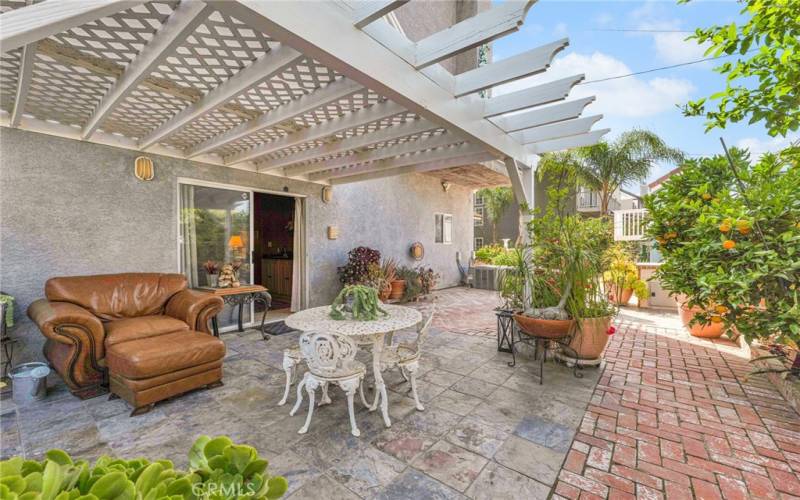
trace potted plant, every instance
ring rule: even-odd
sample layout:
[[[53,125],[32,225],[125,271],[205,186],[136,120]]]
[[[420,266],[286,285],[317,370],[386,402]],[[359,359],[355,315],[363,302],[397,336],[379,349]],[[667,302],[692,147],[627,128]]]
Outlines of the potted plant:
[[[208,260],[202,265],[206,273],[206,286],[211,287],[216,287],[219,274],[219,264],[212,260]]]
[[[379,265],[381,257],[380,251],[361,246],[353,249],[348,252],[348,260],[345,265],[337,268],[339,280],[343,285],[360,284],[366,283],[368,279],[369,269],[370,264],[374,264]]]
[[[419,272],[414,268],[404,266],[400,266],[397,270],[396,274],[398,279],[392,283],[392,292],[390,297],[394,299],[396,296],[396,290],[395,285],[398,281],[402,281],[402,292],[398,298],[406,302],[415,301],[422,293],[422,285],[420,279]]]
[[[387,315],[386,311],[381,308],[377,290],[371,286],[361,285],[346,285],[340,292],[332,303],[329,315],[333,320],[344,320],[349,318],[359,321],[371,321]]]
[[[396,279],[396,261],[393,259],[384,259],[381,264],[373,263],[368,264],[367,284],[374,287],[378,291],[380,300],[384,302],[389,299],[391,292],[391,282]]]
[[[608,293],[609,300],[613,301],[616,305],[627,305],[636,290],[637,299],[643,300],[647,298],[648,293],[646,283],[639,278],[637,266],[631,257],[631,252],[620,242],[610,247],[606,253],[607,269],[603,274],[605,287]]]
[[[420,291],[423,296],[430,294],[436,285],[441,276],[431,268],[426,268],[423,266],[418,266],[417,271],[420,287]]]

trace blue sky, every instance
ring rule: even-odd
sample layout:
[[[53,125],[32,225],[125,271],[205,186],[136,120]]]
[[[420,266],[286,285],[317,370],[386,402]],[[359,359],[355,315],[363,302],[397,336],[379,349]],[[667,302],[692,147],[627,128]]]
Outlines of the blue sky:
[[[679,6],[676,1],[540,0],[530,10],[520,31],[495,41],[493,47],[495,60],[506,58],[542,44],[568,37],[571,45],[556,56],[552,68],[545,73],[531,78],[536,81],[546,81],[585,72],[587,81],[677,64],[703,58],[704,50],[693,41],[683,41],[689,34],[680,31],[741,20],[741,4],[731,1],[695,1]],[[714,129],[706,133],[703,118],[684,118],[676,105],[714,93],[724,88],[724,78],[712,70],[722,60],[707,62],[594,84],[575,86],[569,98],[596,95],[598,99],[586,108],[583,116],[603,114],[604,118],[592,128],[611,128],[608,138],[635,127],[648,129],[657,133],[671,145],[691,155],[708,155],[722,152],[718,137],[723,137],[728,145],[747,147],[754,153],[780,149],[799,136],[791,133],[787,138],[770,138],[762,125],[735,124],[723,130]],[[660,165],[649,177],[653,180],[674,166]],[[500,92],[509,91],[529,85],[517,82],[506,85]],[[619,29],[666,31],[653,33],[608,31]]]

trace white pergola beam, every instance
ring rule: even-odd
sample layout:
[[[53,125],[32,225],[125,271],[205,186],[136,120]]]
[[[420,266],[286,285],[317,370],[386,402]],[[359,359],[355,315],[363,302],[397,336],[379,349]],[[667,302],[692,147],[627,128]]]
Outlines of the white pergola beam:
[[[187,157],[191,158],[203,154],[207,153],[257,132],[277,126],[286,121],[337,101],[364,88],[349,79],[345,78],[330,83],[324,87],[265,113],[253,120],[242,123],[223,133],[208,139],[187,151]]]
[[[18,127],[21,121],[24,111],[33,70],[35,57],[37,48],[37,42],[33,42],[24,46],[21,57],[14,105],[11,116],[10,123],[10,127]]]
[[[316,181],[339,178],[367,172],[373,172],[400,167],[456,158],[480,153],[484,152],[480,145],[468,144],[462,144],[462,145],[450,147],[443,147],[438,149],[423,151],[407,155],[341,169],[324,171],[315,173],[308,176],[309,180]]]
[[[144,0],[85,0],[75,1],[53,0],[46,0],[39,3],[11,10],[0,15],[0,53],[5,53],[53,35],[144,3]]]
[[[579,117],[586,106],[595,100],[593,96],[565,102],[549,106],[539,107],[519,113],[508,116],[501,116],[490,119],[499,127],[506,132],[511,132],[539,126]]]
[[[428,150],[463,142],[463,139],[457,137],[450,133],[446,132],[437,136],[431,138],[414,140],[394,146],[379,148],[364,152],[348,155],[342,157],[315,163],[307,167],[314,169],[305,173],[312,173],[321,171],[325,171],[367,163],[417,152],[423,150]]]
[[[573,86],[583,80],[585,76],[580,74],[549,82],[514,92],[493,97],[485,101],[484,117],[491,117],[513,112],[557,101],[566,98]]]
[[[470,70],[455,76],[454,95],[459,97],[486,89],[545,71],[549,66],[554,56],[569,44],[568,38],[564,38],[555,42],[527,51],[523,53]]]
[[[129,64],[124,72],[110,89],[98,105],[82,131],[82,138],[87,139],[94,133],[100,125],[126,97],[164,61],[214,10],[202,2],[182,1],[155,35],[134,60]]]
[[[536,0],[507,0],[506,2],[496,6],[423,39],[416,43],[415,47],[413,64],[416,69],[421,69],[449,58],[462,52],[492,41],[509,33],[517,31],[522,24],[528,10]]]
[[[373,172],[368,172],[340,178],[331,179],[330,184],[335,185],[347,184],[407,174],[433,171],[491,161],[497,159],[491,154],[486,152],[463,156],[413,165],[397,167]]]
[[[540,142],[529,146],[533,154],[541,154],[549,152],[558,151],[574,148],[593,145],[600,141],[601,137],[610,131],[610,129],[600,129],[579,135]]]
[[[594,115],[573,120],[558,122],[511,133],[512,137],[524,144],[538,143],[555,139],[583,134],[589,132],[593,124],[602,118],[603,115]]]
[[[482,117],[481,99],[476,96],[467,96],[456,101],[453,97],[452,88],[446,90],[424,73],[416,70],[401,57],[360,29],[335,29],[343,25],[352,26],[353,21],[348,12],[328,2],[283,2],[279,0],[240,0],[236,2],[215,3],[219,8],[241,19],[247,19],[250,26],[292,46],[324,65],[341,73],[441,127],[446,128],[485,148],[497,157],[511,156],[524,163],[531,156],[525,147],[512,139],[495,125]],[[366,28],[381,27],[385,22],[379,20]]]
[[[402,107],[389,101],[385,101],[327,121],[322,123],[262,144],[253,148],[240,152],[225,158],[227,164],[235,164],[239,162],[252,160],[261,156],[310,141],[319,140],[343,131],[396,115],[404,111]]]
[[[509,158],[505,158],[505,164],[508,172],[513,194],[518,204],[524,204],[529,207],[533,207],[533,174],[532,176],[533,169],[517,162],[516,160]]]
[[[262,171],[272,170],[277,168],[286,167],[284,171],[286,176],[299,176],[316,170],[316,163],[304,164],[299,163],[312,161],[316,159],[362,148],[381,142],[392,140],[421,133],[438,128],[436,125],[424,119],[418,119],[370,133],[356,136],[322,145],[318,147],[309,149],[287,157],[268,160],[259,164]]]
[[[359,3],[361,6],[354,14],[354,26],[359,29],[364,27],[398,8],[410,0],[367,0]]]
[[[262,56],[208,93],[200,100],[181,111],[140,141],[140,147],[144,149],[158,142],[193,121],[224,104],[250,88],[280,73],[303,59],[304,55],[290,47],[284,45],[280,45]]]

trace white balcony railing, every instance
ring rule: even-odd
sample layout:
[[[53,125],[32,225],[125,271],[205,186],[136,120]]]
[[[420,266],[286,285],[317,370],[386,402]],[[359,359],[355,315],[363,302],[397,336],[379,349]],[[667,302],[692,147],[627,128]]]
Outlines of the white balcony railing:
[[[618,241],[638,241],[646,239],[645,234],[647,209],[629,209],[627,210],[618,210],[614,211],[614,238]]]
[[[590,191],[582,191],[578,193],[577,202],[577,207],[579,211],[598,211],[600,208],[600,198],[599,193]]]

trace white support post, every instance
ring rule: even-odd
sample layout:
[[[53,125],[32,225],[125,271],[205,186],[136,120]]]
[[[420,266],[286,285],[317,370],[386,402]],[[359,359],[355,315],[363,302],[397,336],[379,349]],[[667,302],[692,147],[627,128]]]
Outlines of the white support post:
[[[465,72],[455,76],[454,95],[458,97],[483,90],[542,72],[548,68],[554,56],[569,44],[568,38],[563,39],[528,51],[521,54],[488,64]]]
[[[320,108],[362,90],[361,86],[347,78],[343,78],[333,82],[315,91],[265,113],[253,120],[242,123],[223,133],[208,139],[187,151],[187,157],[191,158],[200,155],[207,153],[247,136],[276,126],[286,121],[297,117],[315,109]]]
[[[402,107],[389,101],[385,101],[327,121],[322,123],[262,144],[253,148],[238,153],[226,159],[226,164],[234,164],[244,161],[252,160],[267,154],[296,145],[324,138],[342,131],[399,114],[405,111]]]
[[[278,158],[260,163],[261,171],[267,171],[284,167],[286,176],[299,176],[315,171],[315,163],[301,164],[305,162],[310,162],[318,158],[329,156],[344,152],[357,150],[378,143],[392,140],[417,134],[436,129],[436,125],[424,119],[420,119],[386,128],[372,133],[364,134],[325,144],[282,158]]]
[[[532,154],[540,154],[596,144],[601,138],[604,135],[610,131],[610,129],[601,129],[583,134],[563,138],[544,141],[528,146]]]
[[[363,28],[369,24],[393,11],[410,0],[368,0],[360,2],[363,6],[358,11],[354,13],[354,26],[359,29]]]
[[[282,45],[265,54],[248,66],[208,93],[200,100],[181,111],[140,141],[140,147],[144,149],[158,142],[194,120],[217,108],[248,89],[284,71],[306,57],[290,47]]]
[[[572,87],[584,79],[584,75],[580,74],[514,92],[493,97],[485,101],[484,117],[491,117],[549,103],[561,100],[567,97]]]
[[[105,118],[111,114],[117,105],[121,102],[168,57],[172,54],[177,47],[211,14],[213,8],[201,2],[182,1],[155,35],[128,66],[100,102],[89,119],[82,132],[82,139],[87,139],[92,136]]]
[[[37,48],[37,41],[32,43],[25,45],[22,52],[15,99],[10,121],[10,127],[18,127],[23,116],[34,65],[34,60]]]
[[[468,165],[472,165],[495,160],[495,156],[489,153],[479,153],[472,155],[459,157],[406,166],[402,166],[373,172],[368,172],[350,176],[331,179],[330,184],[335,185],[353,183],[407,174],[427,172]]]
[[[130,8],[143,3],[145,0],[85,0],[75,1],[53,0],[46,0],[39,3],[7,11],[0,15],[0,53],[4,54],[10,51],[67,30]]]
[[[596,115],[572,120],[559,122],[540,126],[516,132],[509,134],[523,144],[538,143],[555,139],[583,134],[589,132],[593,124],[602,118],[604,115]]]
[[[499,127],[506,132],[512,132],[575,118],[579,117],[586,106],[595,100],[594,96],[537,108],[507,116],[501,116],[490,119]]]

